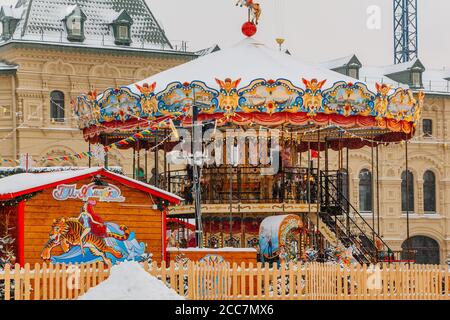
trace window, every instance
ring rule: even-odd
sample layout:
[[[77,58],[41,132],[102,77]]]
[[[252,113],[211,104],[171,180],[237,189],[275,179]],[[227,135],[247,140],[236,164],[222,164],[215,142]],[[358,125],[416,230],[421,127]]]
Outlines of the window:
[[[9,38],[10,31],[9,28],[9,22],[8,20],[4,20],[2,23],[2,31],[3,35],[5,38]]]
[[[424,182],[423,182],[424,204],[424,211],[428,213],[435,213],[436,211],[436,181],[434,172],[433,172],[429,170],[427,171],[426,171],[423,178]]]
[[[7,118],[7,119],[11,118],[11,107],[9,106],[0,106],[0,117],[3,118]]]
[[[372,210],[372,175],[370,171],[366,169],[362,169],[359,175],[359,203],[360,211],[363,212],[371,212]]]
[[[422,87],[421,78],[421,72],[413,71],[411,76],[412,80],[412,87],[417,88],[418,88]]]
[[[71,27],[72,35],[75,36],[81,36],[81,19],[79,18],[72,18],[72,22]]]
[[[407,175],[405,170],[401,177],[402,181],[401,186],[401,198],[402,204],[401,204],[403,213],[404,212],[408,211],[410,212],[414,212],[414,177],[411,171],[410,172],[409,170]]]
[[[65,114],[65,106],[64,95],[65,94],[60,91],[52,91],[50,97],[50,110],[51,120],[57,122],[64,122]]]
[[[128,39],[129,35],[127,34],[129,34],[128,29],[130,27],[122,25],[118,27],[118,35],[120,39]]]
[[[85,39],[84,34],[84,23],[87,19],[87,18],[83,11],[77,6],[76,6],[70,14],[63,19],[65,23],[67,32],[67,39],[70,41],[82,42]]]
[[[430,119],[423,119],[423,133],[425,137],[431,137],[433,133],[432,122],[432,120]]]
[[[115,40],[115,45],[127,45],[127,46],[131,44],[131,29],[130,29],[133,24],[133,20],[126,10],[122,10],[118,15],[112,22],[112,24]]]
[[[39,120],[39,109],[37,105],[30,105],[28,108],[28,120]]]
[[[354,68],[349,68],[348,71],[348,76],[353,78],[358,79],[358,69]]]

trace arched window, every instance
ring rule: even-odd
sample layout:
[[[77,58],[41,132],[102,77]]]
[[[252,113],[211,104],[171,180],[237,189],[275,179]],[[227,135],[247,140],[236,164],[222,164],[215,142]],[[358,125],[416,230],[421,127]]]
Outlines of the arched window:
[[[362,169],[359,175],[359,207],[361,212],[371,212],[372,210],[372,176],[371,172],[367,169]]]
[[[403,212],[407,211],[412,212],[414,212],[414,177],[412,172],[410,171],[409,170],[407,175],[405,170],[401,176],[402,181],[401,186],[402,209]]]
[[[60,91],[52,91],[50,95],[50,110],[51,120],[53,121],[60,122],[64,122],[65,114],[65,106],[64,93]]]
[[[435,174],[431,171],[429,170],[424,173],[423,181],[424,180],[423,184],[424,202],[424,211],[427,212],[432,213],[436,212],[436,183]]]
[[[402,245],[402,260],[413,260],[417,264],[427,264],[440,265],[440,248],[439,243],[435,240],[425,236],[414,236],[404,241]]]

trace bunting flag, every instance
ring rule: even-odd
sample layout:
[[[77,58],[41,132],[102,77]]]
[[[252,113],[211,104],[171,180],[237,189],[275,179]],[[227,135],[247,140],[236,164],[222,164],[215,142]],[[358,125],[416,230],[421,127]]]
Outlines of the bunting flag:
[[[176,117],[170,116],[158,120],[153,122],[148,122],[149,128],[148,128],[129,137],[104,147],[104,151],[107,152],[114,148],[127,146],[131,143],[136,141],[142,139],[151,134],[160,128],[168,125],[174,135],[175,138],[179,138],[178,132],[175,127],[173,120],[179,120],[182,116],[186,117],[186,114],[180,112]],[[89,157],[93,157],[93,152],[81,152],[76,154],[72,154],[55,157],[49,157],[40,159],[42,162],[49,161],[67,161],[77,159],[81,159]],[[0,163],[5,163],[18,164],[19,162],[15,160],[7,159],[0,158]]]
[[[8,159],[0,158],[0,162],[5,163],[15,164],[20,163],[16,160]]]
[[[169,125],[175,139],[179,139],[179,134],[171,118],[169,121]]]

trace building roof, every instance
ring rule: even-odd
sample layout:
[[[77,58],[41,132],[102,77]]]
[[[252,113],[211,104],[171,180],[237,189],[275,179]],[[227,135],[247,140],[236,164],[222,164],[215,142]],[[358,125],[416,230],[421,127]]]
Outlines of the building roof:
[[[0,61],[0,73],[5,72],[15,72],[18,68],[18,66],[17,65],[9,64],[10,63]]]
[[[0,200],[9,200],[27,194],[43,190],[49,188],[54,187],[59,184],[69,183],[81,180],[87,178],[99,175],[119,182],[128,186],[150,194],[168,201],[172,203],[178,203],[183,199],[176,195],[166,191],[150,185],[104,169],[99,167],[70,171],[37,173],[25,173],[13,175],[0,179]]]
[[[4,11],[13,12],[16,16],[20,16],[20,20],[11,40],[30,41],[40,41],[58,43],[71,43],[67,38],[67,32],[63,20],[78,6],[86,16],[84,38],[83,45],[100,47],[107,46],[120,46],[114,44],[114,36],[111,24],[122,12],[126,11],[133,21],[130,34],[132,42],[130,46],[146,49],[173,49],[171,44],[144,0],[19,0],[15,7],[5,7]]]
[[[409,71],[414,68],[417,68],[423,71],[422,76],[423,85],[425,92],[429,93],[450,94],[450,69],[441,69],[441,70],[425,68],[421,61],[418,59],[413,59],[413,60],[405,63],[383,66],[370,66],[362,65],[359,71],[359,80],[370,83],[374,83],[375,82],[388,84],[397,87],[408,87],[408,83],[402,83],[397,80],[398,78],[393,75]],[[359,61],[355,55],[350,55],[345,57],[324,62],[319,64],[320,66],[325,67],[331,70],[343,67],[353,58],[355,58]]]
[[[356,55],[352,54],[347,56],[320,63],[321,66],[332,70],[338,68],[345,67],[351,63],[353,62],[358,64],[361,65],[358,58],[357,59]]]
[[[212,46],[195,52],[196,55],[200,56],[204,56],[221,50],[221,48],[216,44]]]

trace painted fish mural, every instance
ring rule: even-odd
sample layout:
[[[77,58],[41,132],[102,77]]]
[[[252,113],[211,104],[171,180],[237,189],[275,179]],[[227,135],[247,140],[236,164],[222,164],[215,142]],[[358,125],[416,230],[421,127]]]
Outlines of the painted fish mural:
[[[90,263],[100,261],[110,264],[114,264],[126,260],[141,261],[145,253],[145,244],[138,242],[135,237],[135,233],[130,231],[126,226],[110,222],[103,222],[102,218],[94,212],[95,201],[88,201],[83,204],[79,216],[67,218],[63,217],[54,220],[52,224],[48,242],[45,245],[41,254],[42,259],[51,261],[53,263]],[[56,256],[52,255],[53,248],[61,247],[63,254]]]

